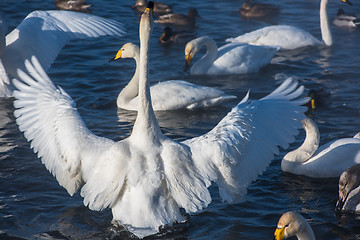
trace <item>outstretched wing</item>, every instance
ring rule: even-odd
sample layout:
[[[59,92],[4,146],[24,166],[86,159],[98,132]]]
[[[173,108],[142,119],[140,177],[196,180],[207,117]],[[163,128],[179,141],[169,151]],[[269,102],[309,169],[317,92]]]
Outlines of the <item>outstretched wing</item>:
[[[79,115],[74,102],[68,94],[62,88],[56,88],[34,56],[30,61],[26,60],[25,65],[30,76],[19,70],[18,74],[22,81],[14,80],[14,84],[19,90],[14,91],[15,100],[14,105],[16,109],[14,112],[19,129],[23,132],[27,140],[31,142],[31,146],[35,152],[45,165],[48,170],[55,176],[61,186],[64,186],[71,196],[82,186],[89,176],[84,177],[84,174],[89,174],[93,166],[100,157],[114,145],[113,141],[108,139],[96,136],[88,129]],[[85,164],[88,171],[84,171]]]
[[[274,157],[274,155],[279,153],[278,147],[287,148],[289,144],[294,141],[294,135],[298,134],[298,130],[302,125],[299,120],[303,119],[306,108],[302,106],[308,100],[304,98],[299,98],[303,91],[303,86],[299,87],[296,81],[289,78],[280,85],[277,89],[267,96],[259,100],[248,100],[248,95],[222,119],[216,127],[206,134],[183,142],[191,148],[193,159],[203,177],[209,180],[214,181],[218,184],[221,197],[226,201],[230,202],[239,201],[246,194],[248,185],[257,178],[258,175],[262,173]]]
[[[112,20],[88,14],[76,12],[52,10],[53,11],[35,11],[29,14],[22,22],[19,26],[6,36],[6,47],[2,57],[6,70],[10,75],[15,76],[18,68],[25,70],[23,65],[24,61],[32,56],[36,56],[43,68],[47,71],[61,50],[68,41],[73,39],[80,38],[97,37],[109,35],[120,36],[124,35],[124,29],[122,24]]]

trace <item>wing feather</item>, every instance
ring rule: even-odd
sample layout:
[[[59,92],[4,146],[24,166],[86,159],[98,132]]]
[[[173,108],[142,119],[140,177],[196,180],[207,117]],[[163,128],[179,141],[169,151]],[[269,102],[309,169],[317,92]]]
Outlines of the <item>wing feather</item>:
[[[27,59],[25,64],[30,76],[19,69],[18,75],[23,82],[14,79],[14,84],[19,90],[14,91],[15,100],[14,105],[16,109],[14,112],[19,129],[23,132],[26,139],[31,142],[31,146],[35,152],[45,165],[48,170],[55,176],[61,186],[67,189],[68,193],[72,195],[85,183],[84,174],[90,174],[84,171],[82,165],[86,161],[87,168],[90,169],[105,151],[113,147],[114,143],[112,140],[96,136],[88,129],[79,115],[75,106],[75,102],[71,98],[64,90],[55,87],[34,56],[30,63]]]
[[[190,147],[194,161],[203,177],[218,184],[221,197],[226,201],[232,202],[241,200],[246,193],[248,185],[258,177],[265,169],[274,157],[274,155],[279,153],[279,146],[286,149],[293,140],[302,124],[299,120],[304,118],[303,112],[307,109],[302,106],[308,99],[299,97],[303,91],[303,87],[298,87],[297,82],[291,79],[286,79],[277,89],[267,96],[259,100],[248,100],[248,95],[222,119],[216,127],[206,134],[183,142]]]

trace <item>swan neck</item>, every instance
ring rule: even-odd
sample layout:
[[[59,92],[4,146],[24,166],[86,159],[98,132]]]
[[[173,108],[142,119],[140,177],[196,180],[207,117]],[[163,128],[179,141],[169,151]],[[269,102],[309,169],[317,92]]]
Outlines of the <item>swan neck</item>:
[[[139,134],[142,139],[143,140],[147,141],[149,137],[153,139],[154,137],[158,136],[161,131],[155,116],[152,106],[151,102],[149,81],[148,74],[148,56],[150,40],[151,28],[151,17],[148,12],[143,14],[140,23],[140,29],[139,33],[140,37],[140,50],[139,73],[139,92],[138,97],[139,101],[138,114],[135,122],[133,131],[133,135]]]
[[[292,162],[298,162],[302,163],[307,161],[308,159],[312,157],[316,150],[318,149],[320,141],[320,136],[318,128],[316,124],[309,118],[305,118],[303,121],[303,129],[305,130],[306,136],[306,137],[303,143],[299,148],[295,150],[290,152],[284,156],[284,160],[286,160]]]
[[[201,69],[201,73],[206,73],[213,63],[217,58],[218,52],[218,48],[216,42],[212,39],[206,36],[202,38],[201,39],[198,44],[199,45],[199,49],[203,46],[205,46],[207,50],[204,56],[194,64],[193,68],[196,69]]]
[[[298,239],[299,240],[315,240],[315,238],[314,233],[311,227],[307,222],[306,224],[301,232],[297,234],[296,235]]]
[[[139,53],[135,53],[137,54],[134,56],[135,64],[136,62],[136,67],[135,72],[132,78],[129,82],[123,89],[119,94],[117,100],[117,104],[119,107],[124,106],[125,106],[133,99],[138,96],[139,86],[139,72],[140,58]]]
[[[320,7],[320,23],[322,38],[325,44],[328,46],[332,45],[332,37],[329,24],[327,13],[327,8],[328,0],[321,0]]]

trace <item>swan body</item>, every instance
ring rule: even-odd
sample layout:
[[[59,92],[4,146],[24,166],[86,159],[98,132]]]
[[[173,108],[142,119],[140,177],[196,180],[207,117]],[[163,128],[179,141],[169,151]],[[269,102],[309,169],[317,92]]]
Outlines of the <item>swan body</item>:
[[[185,81],[177,80],[172,80],[160,82],[150,87],[150,91],[152,102],[153,110],[164,110],[189,109],[200,108],[218,105],[226,101],[232,100],[236,98],[236,96],[225,94],[223,91],[208,87],[193,84]],[[130,110],[137,110],[139,103],[138,97],[139,75],[139,61],[140,57],[139,52],[139,48],[135,45],[131,43],[127,43],[120,48],[114,60],[121,58],[134,58],[137,66],[134,76],[125,88],[119,93],[117,100],[117,107]]]
[[[297,149],[286,154],[281,163],[281,167],[283,171],[315,178],[320,178],[339,177],[344,170],[355,164],[360,163],[360,139],[358,134],[353,138],[343,138],[330,142],[319,147],[320,135],[316,124],[309,118],[305,118],[303,121],[303,127],[306,133],[306,137],[303,144]]]
[[[261,174],[270,163],[275,154],[279,153],[279,146],[285,148],[292,142],[301,125],[299,120],[303,119],[306,108],[302,106],[307,100],[301,97],[304,87],[299,87],[296,81],[289,78],[270,94],[259,100],[250,100],[248,95],[236,106],[208,133],[182,142],[177,142],[163,135],[152,108],[147,66],[150,36],[152,28],[152,20],[149,10],[145,10],[140,21],[139,99],[138,113],[130,136],[117,142],[106,138],[97,136],[88,129],[79,114],[71,97],[61,88],[54,85],[35,57],[25,61],[28,74],[19,69],[18,75],[22,81],[14,80],[14,84],[18,90],[14,92],[15,99],[14,103],[16,122],[38,156],[60,184],[72,195],[81,188],[81,195],[84,199],[84,205],[93,210],[101,210],[108,207],[112,209],[113,221],[123,225],[130,231],[139,237],[144,237],[158,232],[160,226],[186,220],[178,208],[184,209],[188,214],[204,208],[212,201],[208,188],[213,180],[217,184],[223,201],[234,202],[241,200],[246,193],[247,186]]]
[[[88,14],[68,11],[62,11],[54,10],[52,11],[35,11],[31,13],[11,32],[5,36],[5,31],[3,28],[4,22],[1,21],[0,32],[0,96],[5,97],[9,97],[12,95],[13,87],[9,80],[17,76],[17,69],[25,70],[24,61],[32,56],[36,56],[45,70],[49,69],[58,54],[66,43],[70,40],[77,38],[83,38],[104,36],[109,35],[118,36],[122,36],[124,32],[122,24],[115,21]]]
[[[357,16],[349,14],[346,14],[343,9],[339,9],[337,15],[337,17],[333,20],[333,24],[340,27],[356,27],[360,26],[360,18],[357,17]]]
[[[185,48],[185,56],[187,65],[190,65],[193,58],[202,47],[206,46],[207,50],[206,54],[199,60],[192,65],[190,72],[193,75],[199,75],[203,74],[212,75],[241,74],[257,72],[262,67],[270,63],[273,56],[277,52],[278,48],[274,47],[259,46],[255,46],[243,43],[231,43],[223,46],[218,49],[216,42],[208,36],[203,36],[188,42]]]
[[[343,172],[339,179],[339,199],[336,205],[337,210],[341,211],[360,212],[360,164],[356,164]]]
[[[322,42],[309,33],[303,30],[293,26],[284,25],[272,26],[265,27],[243,35],[233,38],[226,39],[227,42],[241,42],[248,43],[254,45],[274,46],[278,47],[282,50],[290,50],[307,46],[314,46],[323,45],[332,46],[332,36],[330,30],[327,13],[327,6],[328,0],[321,0],[320,7],[320,24],[322,36]],[[341,1],[350,3],[346,0],[341,0]]]
[[[296,236],[298,240],[315,240],[315,237],[312,229],[308,222],[299,214],[295,212],[291,211],[284,213],[279,220],[277,226],[277,228],[274,234],[274,240],[282,240],[288,238],[292,236]]]

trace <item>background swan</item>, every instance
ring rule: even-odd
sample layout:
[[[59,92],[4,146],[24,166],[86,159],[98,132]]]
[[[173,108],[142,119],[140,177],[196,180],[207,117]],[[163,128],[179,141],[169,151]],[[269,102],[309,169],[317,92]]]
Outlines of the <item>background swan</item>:
[[[122,24],[112,20],[88,14],[75,12],[53,10],[55,11],[35,11],[31,13],[11,32],[5,36],[6,32],[3,20],[0,20],[0,96],[9,98],[12,94],[13,87],[9,80],[17,76],[16,70],[19,69],[25,70],[24,61],[32,56],[36,56],[45,70],[49,69],[51,65],[60,51],[69,40],[77,38],[97,37],[107,35],[122,36],[124,32]]]
[[[208,36],[203,36],[188,42],[185,48],[185,52],[186,66],[189,66],[192,60],[199,50],[204,46],[206,46],[207,52],[201,59],[194,63],[189,72],[194,75],[204,74],[213,75],[241,74],[257,72],[260,68],[270,63],[271,59],[279,48],[260,46],[255,46],[242,43],[231,43],[223,46],[218,49],[216,42]]]
[[[320,137],[319,131],[317,125],[309,118],[305,118],[303,121],[303,127],[306,133],[306,137],[303,144],[297,149],[286,154],[281,163],[281,167],[283,171],[301,175],[305,175],[311,177],[318,178],[339,177],[342,173],[344,171],[352,165],[360,163],[360,134],[356,134],[354,138],[343,138],[330,142],[319,147]]]
[[[290,142],[294,141],[294,136],[301,125],[297,119],[303,119],[306,108],[301,106],[308,100],[300,97],[304,88],[298,86],[296,81],[288,79],[270,94],[259,100],[249,100],[248,95],[222,119],[214,129],[204,135],[181,142],[174,141],[162,134],[151,104],[147,65],[151,26],[151,18],[149,11],[145,11],[140,22],[139,105],[138,113],[131,136],[118,142],[94,135],[85,125],[79,114],[71,97],[61,88],[56,88],[34,56],[32,62],[24,61],[30,76],[19,70],[19,76],[24,83],[14,79],[14,84],[19,90],[14,92],[14,102],[16,122],[38,156],[63,187],[72,195],[81,188],[81,195],[84,199],[84,204],[93,210],[101,210],[108,207],[112,209],[114,221],[124,225],[137,236],[142,237],[159,232],[159,226],[185,221],[178,208],[183,208],[187,212],[195,212],[207,206],[212,201],[208,188],[212,180],[217,183],[222,199],[229,202],[239,201],[246,193],[247,186],[261,174],[273,159],[274,155],[279,153],[278,146],[286,148]]]
[[[332,45],[332,38],[328,20],[327,9],[326,11],[328,0],[321,0],[320,7],[320,25],[322,37],[322,42],[309,33],[303,30],[293,26],[283,25],[271,26],[265,27],[237,37],[233,38],[226,39],[227,42],[242,42],[251,44],[255,45],[272,46],[276,46],[281,48],[281,50],[289,50],[307,46],[313,46],[325,44],[325,45],[330,46]],[[340,0],[344,2],[351,4],[348,0]]]
[[[292,236],[296,236],[298,240],[315,240],[315,237],[312,229],[308,222],[299,214],[295,212],[291,211],[284,213],[279,220],[277,226],[277,228],[274,234],[274,239],[277,240],[282,240],[288,238]]]
[[[339,199],[336,205],[337,210],[342,211],[348,211],[352,212],[355,211],[360,212],[360,164],[356,164],[343,172],[339,179]]]
[[[225,94],[223,91],[208,87],[196,85],[185,81],[177,80],[166,81],[160,82],[150,87],[153,110],[172,110],[185,108],[190,109],[213,106],[218,105],[226,101],[232,100],[236,98],[235,96]],[[139,103],[138,95],[139,85],[139,64],[140,60],[139,47],[131,43],[127,43],[121,47],[114,59],[115,60],[121,58],[134,58],[136,65],[136,70],[134,76],[125,88],[119,93],[117,100],[117,107],[130,110],[137,110]]]
[[[91,5],[86,3],[86,0],[56,0],[55,3],[55,7],[56,5],[57,9],[64,10],[81,12],[90,13],[92,12],[90,8],[91,6]]]

